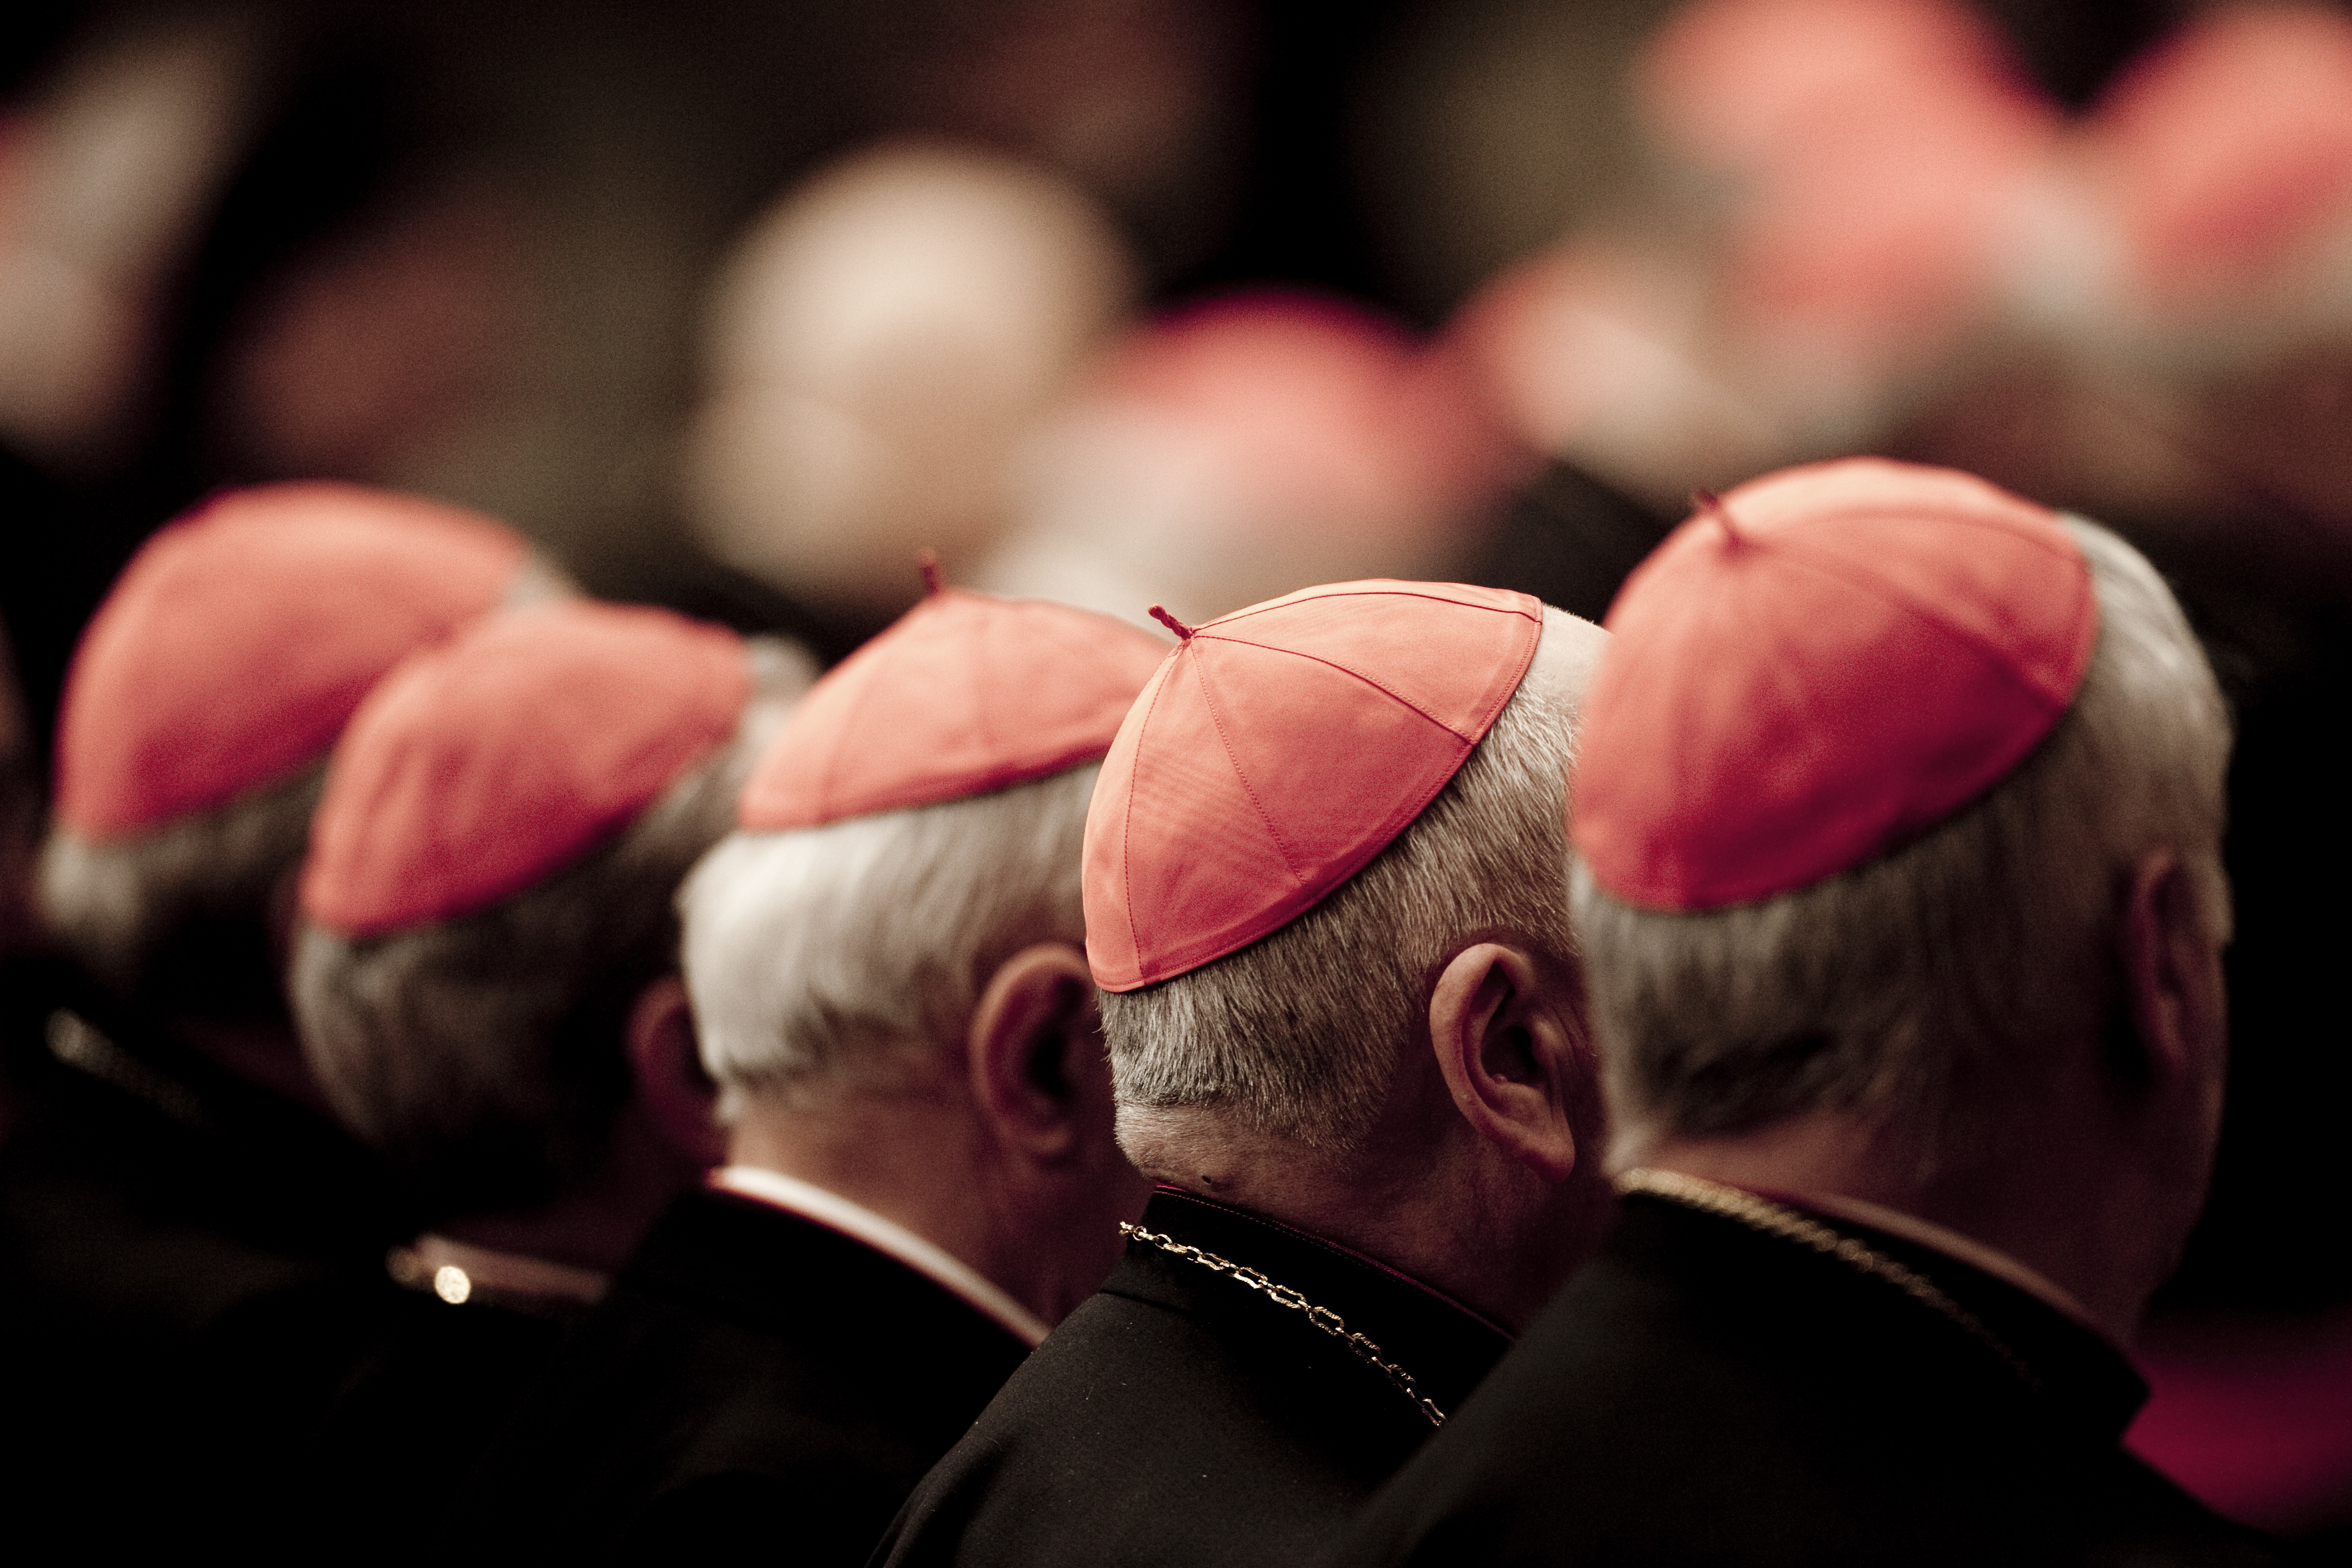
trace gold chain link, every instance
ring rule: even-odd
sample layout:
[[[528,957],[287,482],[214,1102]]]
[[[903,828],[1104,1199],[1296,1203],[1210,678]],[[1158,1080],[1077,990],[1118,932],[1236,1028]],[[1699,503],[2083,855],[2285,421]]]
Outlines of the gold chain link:
[[[1361,1332],[1349,1331],[1341,1316],[1329,1309],[1314,1304],[1295,1289],[1276,1282],[1260,1272],[1161,1234],[1123,1222],[1120,1226],[1122,1236],[1193,1262],[1262,1294],[1276,1304],[1301,1312],[1312,1325],[1346,1344],[1358,1357],[1383,1373],[1434,1428],[1444,1426],[1446,1414],[1420,1392],[1412,1376],[1400,1366],[1385,1359],[1379,1346]]]
[[[1642,1192],[1717,1215],[1833,1258],[1864,1273],[1893,1285],[1950,1321],[1990,1350],[2035,1393],[2042,1392],[2042,1381],[2018,1354],[1972,1314],[1924,1277],[1858,1240],[1817,1223],[1787,1207],[1729,1185],[1672,1172],[1635,1167],[1618,1175],[1616,1184],[1621,1193]]]

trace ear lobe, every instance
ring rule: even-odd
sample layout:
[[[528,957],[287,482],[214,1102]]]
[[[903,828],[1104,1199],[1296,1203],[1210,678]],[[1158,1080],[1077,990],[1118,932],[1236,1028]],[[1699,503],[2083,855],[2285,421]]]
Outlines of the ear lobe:
[[[1093,981],[1081,952],[1066,942],[1048,942],[1024,949],[1000,965],[982,993],[968,1033],[968,1063],[974,1100],[1002,1143],[1045,1163],[1066,1159],[1083,1144],[1081,1121],[1095,1098],[1085,1089],[1100,1047]]]
[[[1431,1038],[1455,1107],[1481,1137],[1549,1182],[1564,1182],[1575,1170],[1578,1153],[1570,1097],[1585,1091],[1574,1036],[1547,1002],[1539,970],[1532,956],[1511,946],[1481,942],[1456,955],[1441,973],[1430,1003]]]
[[[725,1139],[714,1120],[717,1089],[702,1066],[688,994],[681,977],[667,974],[647,985],[633,1005],[626,1027],[626,1045],[635,1090],[650,1121],[666,1141],[699,1165],[718,1165],[725,1156]]]

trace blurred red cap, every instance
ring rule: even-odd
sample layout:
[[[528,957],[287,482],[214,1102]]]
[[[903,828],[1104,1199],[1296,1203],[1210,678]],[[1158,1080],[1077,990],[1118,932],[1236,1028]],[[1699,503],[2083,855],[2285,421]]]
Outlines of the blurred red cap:
[[[573,601],[522,610],[485,622],[442,647],[415,656],[384,680],[360,709],[333,755],[300,890],[303,912],[323,927],[361,937],[467,915],[524,890],[615,834],[733,732],[751,687],[743,643],[733,633],[659,610]]]
[[[1866,860],[1946,817],[2007,775],[2061,721],[2082,681],[2095,643],[2098,613],[2086,562],[2053,513],[1964,473],[1870,458],[1787,468],[1739,488],[1683,525],[1630,577],[1605,622],[1613,637],[1601,655],[1584,711],[1570,824],[1574,846],[1602,889],[1635,906],[1686,912],[1748,902],[1807,886]]]
[[[1101,758],[1138,692],[1166,651],[1164,643],[1124,623],[1047,601],[1003,599],[954,589],[938,589],[815,684],[756,766],[739,805],[739,826],[754,831],[801,828],[1006,788]]]
[[[1281,513],[1303,527],[1345,525],[1402,514],[1437,520],[1477,503],[1517,471],[1518,454],[1472,373],[1445,344],[1421,350],[1400,329],[1367,312],[1318,296],[1256,289],[1178,310],[1134,335],[1107,363],[1096,387],[1104,399],[1148,407],[1238,453]]]
[[[65,686],[57,747],[57,815],[63,826],[90,840],[120,840],[282,779],[327,752],[367,691],[400,659],[499,605],[529,554],[522,539],[489,519],[415,497],[334,483],[300,482],[228,491],[157,532],[133,558],[85,631]]]
[[[1187,972],[1249,945],[1316,905],[1394,840],[1454,774],[1517,689],[1541,637],[1543,605],[1525,594],[1456,584],[1375,580],[1308,588],[1193,627],[1138,698],[1108,756],[1087,818],[1083,883],[1090,967],[1100,987],[1128,992]]]
[[[2207,15],[2132,66],[2100,103],[2094,125],[2115,159],[2124,225],[2141,281],[2160,302],[2189,303],[2215,289],[2254,281],[2352,208],[2352,19],[2315,5],[2248,5],[2224,7]]]
[[[1651,127],[1672,150],[1708,169],[1736,174],[1748,186],[1733,237],[1733,300],[1756,331],[1793,339],[1800,356],[1897,361],[1936,349],[1982,304],[2011,203],[2055,136],[2057,114],[2027,88],[1998,30],[1969,7],[1942,0],[1705,0],[1681,9],[1654,39],[1638,69],[1638,92]]]

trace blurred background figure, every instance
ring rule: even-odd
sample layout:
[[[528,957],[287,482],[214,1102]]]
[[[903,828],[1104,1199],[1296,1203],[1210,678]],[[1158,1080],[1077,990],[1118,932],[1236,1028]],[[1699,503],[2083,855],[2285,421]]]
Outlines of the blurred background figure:
[[[903,609],[911,596],[908,562],[929,546],[950,572],[965,573],[1003,531],[1013,510],[1013,460],[1031,429],[1128,305],[1133,273],[1119,236],[1077,190],[1029,164],[942,145],[909,144],[875,148],[820,173],[759,223],[730,260],[712,309],[705,400],[688,433],[685,476],[688,516],[720,558],[805,598],[869,616]]]
[[[1206,619],[1340,573],[1412,578],[1457,575],[1466,563],[1480,515],[1529,462],[1494,422],[1464,366],[1362,310],[1308,296],[1257,292],[1202,304],[1132,332],[1038,438],[1018,527],[982,572],[982,583],[1000,591],[1053,597],[1144,623],[1146,606],[1158,602],[1181,617]]]
[[[42,763],[79,632],[142,539],[220,486],[323,476],[430,494],[506,519],[584,587],[846,654],[908,604],[905,547],[919,532],[980,583],[1075,595],[1126,617],[1163,600],[1194,619],[1302,584],[1380,571],[1450,572],[1597,617],[1695,486],[1854,451],[1950,463],[2116,524],[2171,575],[2239,710],[2232,778],[2232,1106],[2209,1213],[2149,1333],[2159,1373],[2174,1328],[2277,1365],[2324,1364],[2352,1331],[2352,1249],[2309,1244],[2310,1218],[2352,1200],[2326,1115],[2347,1089],[2329,987],[2352,842],[2333,805],[2352,653],[2352,245],[2347,244],[2352,18],[2329,0],[878,0],[861,7],[478,0],[467,6],[25,0],[0,16],[0,606]],[[2352,1520],[2352,1461],[2270,1466],[2335,1478],[2239,1510],[2305,1531]],[[1408,441],[1362,410],[1423,398]],[[2352,1444],[2347,1422],[2280,1423],[2320,1446]],[[1418,447],[1450,457],[1405,480]]]
[[[800,651],[652,609],[573,603],[516,611],[402,665],[370,698],[335,752],[305,869],[291,987],[308,1059],[336,1116],[400,1175],[431,1228],[393,1250],[367,1344],[309,1427],[289,1419],[288,1483],[256,1511],[297,1543],[349,1521],[373,1521],[362,1551],[393,1562],[436,1540],[440,1509],[570,1321],[594,1302],[653,1218],[720,1153],[677,966],[674,891],[690,866],[726,830],[744,776],[814,672]]]
[[[18,1471],[25,1511],[131,1531],[192,1516],[200,1477],[247,1460],[204,1384],[279,1300],[372,1273],[400,1224],[391,1184],[331,1123],[298,1048],[283,984],[293,893],[328,750],[373,683],[392,665],[541,582],[523,541],[488,519],[414,498],[333,484],[288,484],[233,492],[163,530],[140,552],[91,625],[70,671],[58,742],[54,814],[37,868],[37,909],[79,975],[29,974],[8,1004],[7,1069],[20,1103],[0,1161],[0,1297],[7,1349],[0,1366],[13,1423],[39,1441]],[[330,1372],[340,1319],[297,1320],[245,1398],[300,1400]],[[100,1500],[127,1486],[157,1495],[156,1510],[108,1510]]]

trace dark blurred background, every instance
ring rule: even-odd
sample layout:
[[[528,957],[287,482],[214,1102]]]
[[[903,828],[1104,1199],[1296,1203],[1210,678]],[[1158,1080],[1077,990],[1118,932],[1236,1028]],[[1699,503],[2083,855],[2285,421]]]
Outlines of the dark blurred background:
[[[1522,586],[1593,617],[1696,486],[1853,450],[1950,462],[2121,527],[2175,577],[2239,709],[2230,857],[2239,896],[2231,1108],[2211,1206],[2149,1343],[2189,1364],[2243,1347],[2287,1385],[2352,1342],[2344,1006],[2352,594],[2352,22],[2331,5],[2205,6],[2181,1],[1363,0],[872,0],[854,5],[469,0],[468,4],[18,4],[0,16],[0,604],[37,739],[81,623],[138,540],[214,488],[320,474],[422,490],[513,521],[593,591],[800,634],[835,658],[912,599],[911,546],[935,542],[960,577],[1138,614],[1151,596],[1206,615],[1306,580],[1410,569]],[[2222,1500],[2299,1529],[2352,1515],[2343,1474],[2327,1499]]]

